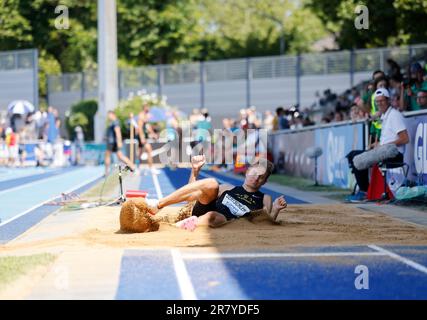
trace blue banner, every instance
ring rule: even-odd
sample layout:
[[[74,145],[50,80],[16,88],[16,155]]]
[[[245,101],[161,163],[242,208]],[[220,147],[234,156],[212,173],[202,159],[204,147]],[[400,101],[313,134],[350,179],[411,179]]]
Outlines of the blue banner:
[[[409,170],[408,179],[416,183],[425,184],[427,183],[427,115],[421,115],[419,116],[413,116],[405,118],[406,125],[410,139],[410,142],[405,147],[404,161],[409,165]]]
[[[363,136],[364,128],[364,123],[358,123],[356,124],[349,124],[340,126],[321,128],[315,130],[315,145],[322,148],[323,153],[318,160],[318,180],[323,184],[329,185],[332,184],[341,188],[349,188],[353,177],[349,168],[346,156],[351,150],[363,150],[364,146]]]

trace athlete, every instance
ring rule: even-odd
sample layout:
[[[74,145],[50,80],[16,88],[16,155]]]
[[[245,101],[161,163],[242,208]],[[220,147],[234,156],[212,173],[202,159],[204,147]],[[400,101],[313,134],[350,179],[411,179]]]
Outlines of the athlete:
[[[119,160],[127,164],[132,170],[136,169],[135,165],[123,154],[121,150],[123,146],[121,131],[118,118],[116,114],[112,111],[108,111],[107,115],[110,122],[110,124],[107,129],[106,134],[106,139],[105,164],[105,176],[108,176],[110,168],[111,160],[111,154],[116,153]]]
[[[247,170],[244,182],[241,186],[235,186],[228,184],[219,184],[214,178],[209,178],[196,181],[200,171],[206,161],[204,155],[192,157],[192,169],[189,184],[177,190],[171,194],[159,200],[156,206],[152,208],[153,213],[156,213],[163,208],[169,205],[179,203],[183,201],[196,201],[192,210],[192,217],[186,219],[178,223],[177,226],[192,230],[198,225],[208,225],[211,227],[219,227],[235,219],[243,217],[248,217],[252,211],[263,210],[269,214],[273,221],[276,221],[279,212],[288,206],[283,195],[272,201],[272,197],[259,191],[267,181],[275,166],[268,160],[266,167],[260,164],[251,165]]]

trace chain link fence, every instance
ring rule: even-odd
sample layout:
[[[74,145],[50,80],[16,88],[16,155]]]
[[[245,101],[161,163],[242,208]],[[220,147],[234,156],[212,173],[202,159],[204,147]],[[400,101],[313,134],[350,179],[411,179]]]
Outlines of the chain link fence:
[[[200,107],[218,108],[217,104],[223,99],[230,103],[224,108],[237,107],[245,107],[254,103],[259,104],[265,101],[273,107],[279,105],[294,104],[309,105],[313,103],[315,91],[320,91],[329,88],[337,92],[348,89],[360,81],[369,79],[371,73],[376,69],[387,70],[387,58],[392,58],[402,66],[412,60],[427,54],[427,44],[390,48],[362,49],[361,50],[303,54],[298,56],[279,56],[224,60],[171,65],[157,65],[119,70],[119,94],[121,99],[126,98],[129,93],[144,89],[159,94],[166,94],[172,104],[189,108]],[[83,73],[71,73],[48,77],[48,100],[54,104],[64,104],[64,109],[80,99],[97,98],[97,71],[87,71]],[[21,59],[4,58],[0,57],[0,70],[2,65],[6,67],[27,63],[24,55]]]
[[[8,104],[14,100],[28,100],[38,108],[38,52],[34,49],[29,50],[21,50],[0,52],[0,111],[5,111]],[[64,90],[61,86],[58,90]]]

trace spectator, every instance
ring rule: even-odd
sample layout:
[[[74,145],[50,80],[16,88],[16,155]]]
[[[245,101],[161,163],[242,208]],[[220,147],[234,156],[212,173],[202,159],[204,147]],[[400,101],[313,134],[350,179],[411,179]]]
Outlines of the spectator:
[[[335,113],[334,118],[334,122],[340,122],[344,121],[344,117],[342,113],[343,112],[338,111],[336,112]]]
[[[417,102],[421,109],[427,109],[427,90],[421,89],[417,94]]]
[[[402,78],[401,69],[398,63],[394,60],[390,58],[388,58],[387,61],[387,63],[389,67],[387,74],[389,78],[400,79],[401,82],[402,80]]]
[[[52,144],[55,143],[58,138],[58,133],[59,135],[58,128],[58,123],[57,114],[56,110],[52,107],[51,106],[48,108],[47,119],[47,142]]]
[[[421,108],[417,100],[417,95],[420,90],[427,90],[427,81],[424,80],[424,71],[419,63],[413,63],[410,67],[409,71],[410,75],[409,79],[404,81],[401,86],[401,94],[400,92],[401,105],[403,109],[409,111],[420,110]]]
[[[285,109],[284,111],[283,107],[278,107],[276,110],[275,127],[275,129],[277,124],[277,130],[282,130],[289,129],[290,127],[290,125],[288,119],[287,120]]]
[[[269,132],[273,131],[274,123],[274,116],[271,111],[265,111],[264,115],[264,119],[263,124],[264,128]]]
[[[390,96],[388,90],[381,88],[376,91],[374,95],[380,111],[383,126],[383,130],[379,144],[381,145],[390,144],[395,144],[399,150],[399,154],[393,158],[384,160],[389,163],[399,163],[403,162],[404,147],[409,141],[409,137],[402,114],[397,110],[390,106]],[[347,155],[348,160],[356,179],[357,184],[359,187],[359,192],[347,199],[351,202],[359,202],[365,200],[369,185],[369,173],[368,169],[360,170],[355,167],[353,163],[353,160],[355,156],[364,152],[365,151],[356,150],[351,152]]]
[[[109,171],[111,162],[111,157],[112,153],[116,153],[118,158],[129,166],[132,170],[136,169],[135,165],[123,154],[121,150],[123,146],[122,136],[120,127],[119,122],[116,115],[113,111],[108,111],[107,115],[110,122],[110,124],[107,129],[106,136],[106,142],[107,142],[105,154],[105,176],[109,175]]]
[[[82,162],[82,158],[84,147],[84,135],[83,130],[81,126],[76,126],[74,130],[75,134],[74,140],[75,148],[75,160],[74,165],[80,165]]]

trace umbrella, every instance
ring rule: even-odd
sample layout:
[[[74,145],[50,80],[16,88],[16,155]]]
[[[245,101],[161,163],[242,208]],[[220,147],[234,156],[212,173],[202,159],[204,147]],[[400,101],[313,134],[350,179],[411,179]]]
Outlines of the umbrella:
[[[166,121],[168,117],[167,116],[167,110],[163,108],[157,107],[152,107],[149,112],[149,122],[153,122]]]
[[[30,113],[35,111],[35,108],[33,104],[26,100],[14,100],[16,101],[12,101],[8,106],[8,112],[12,114],[25,114]]]

